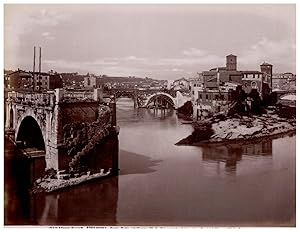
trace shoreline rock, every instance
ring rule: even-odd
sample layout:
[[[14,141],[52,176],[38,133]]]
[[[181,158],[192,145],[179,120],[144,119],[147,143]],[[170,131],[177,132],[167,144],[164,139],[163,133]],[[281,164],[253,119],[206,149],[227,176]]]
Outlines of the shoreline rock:
[[[31,190],[32,194],[43,193],[43,192],[47,193],[55,191],[69,187],[81,184],[93,180],[110,176],[111,174],[111,170],[109,169],[105,174],[102,169],[101,172],[92,174],[89,173],[91,172],[84,173],[83,175],[79,176],[75,176],[71,178],[66,179],[64,178],[40,178],[35,182],[33,187]]]
[[[292,118],[288,119],[279,117],[275,112],[269,112],[260,116],[240,116],[232,117],[225,119],[219,119],[215,117],[210,119],[198,122],[193,123],[194,128],[194,132],[192,134],[176,143],[175,145],[190,145],[194,146],[211,145],[222,145],[232,143],[243,143],[249,141],[253,141],[264,138],[277,137],[281,137],[286,134],[295,133],[296,129],[296,119]],[[210,127],[213,132],[209,131],[209,126]],[[202,126],[206,124],[206,127]]]

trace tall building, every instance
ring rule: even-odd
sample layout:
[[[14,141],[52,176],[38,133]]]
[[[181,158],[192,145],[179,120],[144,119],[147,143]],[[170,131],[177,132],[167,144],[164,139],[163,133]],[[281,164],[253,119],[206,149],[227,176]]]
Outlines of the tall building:
[[[84,78],[84,87],[87,88],[100,88],[101,86],[101,79],[98,77],[92,74],[90,74],[88,73]]]
[[[34,86],[33,86],[35,91],[41,91],[53,89],[58,88],[62,88],[63,86],[62,76],[57,73],[50,72],[48,73],[40,72],[42,73],[34,73]]]
[[[272,74],[273,76],[272,69],[272,65],[265,62],[264,63],[260,65],[261,69],[261,71],[264,75],[266,79],[263,81],[270,83],[270,87],[272,88]]]
[[[226,58],[226,70],[229,71],[236,71],[237,69],[237,56],[230,54],[231,55],[227,55]]]

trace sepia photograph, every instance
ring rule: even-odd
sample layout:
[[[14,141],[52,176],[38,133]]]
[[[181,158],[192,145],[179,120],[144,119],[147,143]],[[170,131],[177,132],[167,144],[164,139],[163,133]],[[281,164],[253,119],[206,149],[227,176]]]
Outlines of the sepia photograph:
[[[138,227],[177,227],[296,227],[296,4],[86,4],[7,4],[3,5],[3,69],[3,177],[4,228],[22,227],[99,227],[103,228]]]

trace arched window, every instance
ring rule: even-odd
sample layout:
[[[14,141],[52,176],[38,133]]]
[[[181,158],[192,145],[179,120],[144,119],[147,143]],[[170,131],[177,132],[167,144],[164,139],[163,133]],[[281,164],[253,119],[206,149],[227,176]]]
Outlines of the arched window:
[[[254,89],[258,88],[257,87],[257,85],[256,81],[252,81],[251,83],[251,87]]]

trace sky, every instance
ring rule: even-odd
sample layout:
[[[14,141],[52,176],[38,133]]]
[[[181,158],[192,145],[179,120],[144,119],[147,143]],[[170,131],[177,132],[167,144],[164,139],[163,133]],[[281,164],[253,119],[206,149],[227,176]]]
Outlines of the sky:
[[[33,64],[33,46],[42,47],[42,71],[77,72],[82,74],[91,73],[98,75],[148,77],[158,79],[172,79],[197,77],[197,73],[219,66],[225,66],[225,57],[229,54],[237,55],[238,70],[259,70],[259,65],[265,62],[272,63],[274,72],[296,72],[296,8],[295,4],[286,5],[282,4],[266,5],[261,4],[251,5],[155,5],[29,5],[5,4],[4,9],[4,69],[19,69],[32,70]]]

